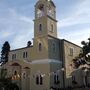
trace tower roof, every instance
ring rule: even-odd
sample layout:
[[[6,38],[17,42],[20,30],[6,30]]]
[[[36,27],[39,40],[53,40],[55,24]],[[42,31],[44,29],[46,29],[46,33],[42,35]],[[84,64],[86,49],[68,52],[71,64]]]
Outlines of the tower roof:
[[[51,0],[47,0],[55,7],[56,7],[53,1]]]
[[[51,3],[54,7],[56,7],[54,3],[52,0],[45,0]],[[40,0],[38,0],[39,2]],[[42,0],[41,1],[42,1]]]

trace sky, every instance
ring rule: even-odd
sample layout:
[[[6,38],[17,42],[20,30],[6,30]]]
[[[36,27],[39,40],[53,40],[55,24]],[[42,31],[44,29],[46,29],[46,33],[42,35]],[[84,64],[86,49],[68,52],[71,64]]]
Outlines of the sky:
[[[0,0],[0,52],[2,47],[2,46],[5,41],[9,41],[11,48],[12,49],[21,48],[26,46],[27,45],[27,41],[32,40],[34,32],[34,21],[33,23],[34,15],[34,6],[37,1],[38,0]],[[53,0],[56,6],[56,11],[58,23],[57,24],[58,37],[61,39],[65,39],[74,43],[78,45],[81,45],[81,41],[86,40],[90,37],[90,0]]]

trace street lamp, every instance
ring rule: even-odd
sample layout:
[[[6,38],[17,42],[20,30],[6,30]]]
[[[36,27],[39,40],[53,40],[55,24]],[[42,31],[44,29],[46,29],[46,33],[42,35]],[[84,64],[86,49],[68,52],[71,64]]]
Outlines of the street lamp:
[[[63,87],[65,90],[65,75],[64,77],[65,68],[64,67],[60,70],[62,71],[63,81]]]

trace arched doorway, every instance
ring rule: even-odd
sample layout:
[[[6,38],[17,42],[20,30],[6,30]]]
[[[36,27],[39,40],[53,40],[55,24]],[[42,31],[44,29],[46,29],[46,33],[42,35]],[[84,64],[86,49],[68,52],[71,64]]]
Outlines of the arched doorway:
[[[13,84],[13,90],[20,90],[21,88],[21,70],[22,66],[18,63],[15,62],[10,65],[10,66],[12,73],[11,77]]]
[[[22,90],[30,90],[30,68],[28,67],[24,67],[22,71]]]

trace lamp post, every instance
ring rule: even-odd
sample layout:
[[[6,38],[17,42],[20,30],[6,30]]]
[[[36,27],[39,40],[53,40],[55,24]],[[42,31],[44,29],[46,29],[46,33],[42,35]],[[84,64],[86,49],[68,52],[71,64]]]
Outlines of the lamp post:
[[[64,77],[65,72],[64,74],[65,69],[63,68],[60,70],[62,71],[63,81],[63,87],[65,90],[65,75]]]
[[[88,82],[87,79],[88,68],[85,64],[82,68],[83,72],[83,82],[85,87],[87,87]]]

